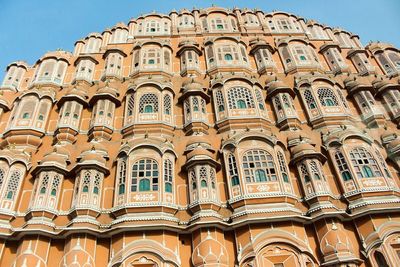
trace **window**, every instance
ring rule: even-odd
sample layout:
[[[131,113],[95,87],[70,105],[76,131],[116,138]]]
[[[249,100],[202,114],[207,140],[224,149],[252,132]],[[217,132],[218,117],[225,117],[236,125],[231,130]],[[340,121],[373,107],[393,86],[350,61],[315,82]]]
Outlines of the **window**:
[[[228,90],[228,101],[229,107],[230,109],[251,108],[255,108],[253,97],[250,90],[246,88],[242,87],[235,87]]]
[[[167,94],[165,95],[164,96],[164,113],[168,115],[172,114],[171,113],[171,96]]]
[[[222,92],[219,90],[215,92],[217,106],[218,108],[218,112],[221,112],[225,110],[224,105],[224,101]]]
[[[366,149],[359,147],[357,147],[350,151],[350,156],[352,165],[355,171],[358,178],[380,177],[382,174],[375,159],[372,156]]]
[[[231,54],[225,54],[224,59],[229,61],[233,60],[233,58]]]
[[[52,184],[51,187],[51,196],[56,196],[57,194],[58,188],[61,182],[61,177],[59,175],[55,175],[53,178]]]
[[[118,194],[120,195],[125,193],[125,189],[126,173],[126,162],[127,158],[126,157],[119,161],[118,182]]]
[[[301,176],[303,177],[305,183],[309,183],[311,181],[310,179],[310,175],[308,171],[307,167],[303,162],[299,167]]]
[[[389,267],[389,265],[388,265],[384,256],[381,252],[377,251],[374,253],[374,257],[378,267]]]
[[[99,189],[101,178],[100,174],[97,172],[94,178],[94,182],[93,193],[97,195],[99,194]]]
[[[156,94],[152,93],[148,93],[141,96],[139,104],[139,113],[153,113],[153,112],[157,113],[158,111],[158,98]]]
[[[277,181],[276,171],[272,155],[267,152],[263,150],[254,149],[246,152],[243,157],[243,169],[246,181],[248,183],[268,181]]]
[[[277,154],[277,156],[279,164],[279,168],[284,182],[289,183],[289,179],[287,167],[286,163],[285,158],[282,152],[278,151]]]
[[[15,192],[17,192],[20,182],[21,176],[21,172],[18,170],[14,170],[16,171],[13,171],[8,182],[6,192],[6,198],[12,200],[14,200],[15,196]]]
[[[199,102],[197,97],[193,97],[192,99],[193,111],[195,112],[199,111]]]
[[[165,188],[165,192],[172,193],[173,189],[172,181],[173,177],[172,168],[172,162],[168,159],[166,160],[164,160],[164,178]]]
[[[311,161],[310,164],[310,168],[312,173],[312,177],[316,180],[321,180],[321,176],[322,178],[323,176],[325,181],[325,177],[324,177],[322,172],[322,168],[319,162],[318,161],[318,165],[316,161]]]
[[[42,182],[40,186],[40,194],[45,194],[46,192],[50,177],[49,178],[49,174],[48,176],[47,174],[43,177]]]
[[[317,91],[320,102],[323,106],[339,106],[339,104],[335,95],[332,89],[328,88],[319,88],[318,91]]]
[[[264,103],[262,94],[260,90],[258,89],[255,90],[256,97],[260,110],[264,110],[265,109],[264,107]]]
[[[206,188],[208,186],[207,179],[208,175],[207,174],[207,169],[205,167],[201,167],[199,171],[200,184],[202,188]]]
[[[337,151],[335,154],[335,160],[341,176],[343,180],[344,181],[348,181],[352,179],[352,177],[346,161],[343,155],[340,151]]]
[[[245,109],[246,107],[246,102],[244,100],[240,99],[237,101],[237,107],[240,109]]]
[[[138,181],[139,183],[139,191],[151,191],[149,190],[158,191],[158,180],[159,174],[158,169],[158,165],[156,161],[152,159],[146,158],[147,159],[142,159],[134,163],[132,167],[132,174],[131,191],[136,192],[138,188]]]
[[[235,186],[240,184],[239,180],[238,173],[235,156],[233,154],[229,154],[228,157],[229,177],[230,176],[232,186]]]
[[[237,61],[239,60],[239,56],[238,52],[237,47],[236,45],[222,45],[224,46],[219,46],[217,49],[217,53],[219,62],[222,63],[223,61],[221,60],[229,61],[233,61],[233,60]]]
[[[316,107],[314,96],[312,94],[310,90],[305,90],[303,94],[304,98],[309,109],[315,109]]]
[[[82,188],[82,192],[84,193],[88,193],[89,191],[90,182],[91,174],[89,171],[86,171],[84,175],[82,186],[83,186]]]
[[[129,95],[127,105],[127,116],[132,116],[134,113],[134,94],[130,94],[132,95]]]

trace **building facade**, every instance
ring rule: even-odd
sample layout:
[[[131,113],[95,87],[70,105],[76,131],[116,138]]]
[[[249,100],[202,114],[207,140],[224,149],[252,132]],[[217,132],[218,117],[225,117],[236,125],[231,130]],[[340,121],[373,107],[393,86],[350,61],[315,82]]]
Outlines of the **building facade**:
[[[260,10],[211,8],[173,11],[168,15],[151,13],[88,36],[76,42],[74,52],[56,51],[47,53],[31,66],[23,62],[10,63],[0,90],[0,266],[122,267],[223,267],[400,266],[400,137],[397,132],[400,122],[400,50],[388,44],[374,42],[363,47],[357,35],[283,12],[266,13]]]

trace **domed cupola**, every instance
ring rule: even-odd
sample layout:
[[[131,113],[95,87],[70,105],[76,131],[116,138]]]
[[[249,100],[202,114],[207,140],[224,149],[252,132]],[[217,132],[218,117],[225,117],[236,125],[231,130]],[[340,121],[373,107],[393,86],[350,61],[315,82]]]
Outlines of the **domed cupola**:
[[[221,207],[218,184],[216,174],[217,170],[220,168],[220,164],[215,159],[215,153],[206,137],[203,135],[194,135],[189,140],[186,146],[185,152],[186,154],[186,162],[183,167],[186,171],[188,176],[190,207],[193,213],[204,212],[206,211],[214,214],[214,216],[221,217],[215,212]]]
[[[52,220],[58,215],[58,205],[61,194],[61,190],[65,176],[69,173],[68,165],[70,164],[70,154],[68,150],[62,146],[56,145],[51,152],[47,153],[33,170],[32,174],[35,179],[34,184],[34,188],[30,205],[29,211],[26,216],[28,222],[26,228],[35,228],[39,226],[52,229],[51,225],[53,225]]]
[[[300,129],[300,123],[295,107],[293,103],[293,99],[296,95],[293,89],[291,88],[281,80],[280,80],[275,76],[269,76],[265,83],[265,87],[267,90],[267,99],[272,102],[275,112],[277,120],[277,126],[282,130],[293,129],[291,130]]]
[[[185,132],[189,135],[195,132],[203,132],[204,134],[208,134],[209,125],[208,122],[208,118],[207,105],[210,101],[210,97],[206,92],[206,88],[198,81],[193,78],[190,78],[183,82],[181,90],[181,95],[178,101],[183,103],[184,113],[184,118],[185,122],[184,127]]]
[[[121,102],[119,98],[119,94],[118,90],[114,87],[110,85],[107,80],[104,85],[99,87],[96,92],[92,97],[89,102],[91,107],[93,107],[92,112],[92,118],[90,126],[89,135],[89,139],[100,138],[98,139],[110,140],[112,134],[114,130],[114,121],[115,111],[116,107],[120,106]]]
[[[382,76],[377,76],[375,80],[373,80],[372,84],[375,89],[375,98],[383,98],[385,105],[384,105],[391,116],[392,121],[399,125],[400,121],[400,85],[392,80]]]
[[[190,39],[186,39],[186,40],[181,41],[178,45],[179,50],[177,52],[177,56],[181,57],[180,58],[181,64],[181,76],[200,76],[201,72],[200,67],[200,63],[199,59],[202,54],[202,52],[200,48],[198,43],[194,40]]]
[[[288,138],[288,145],[290,148],[291,156],[291,163],[297,168],[301,182],[305,198],[309,206],[309,213],[313,216],[317,216],[322,213],[337,212],[337,208],[332,204],[333,198],[329,183],[324,173],[322,164],[326,161],[326,157],[322,153],[317,151],[314,144],[313,146],[310,139],[297,133],[293,133]]]
[[[82,114],[84,108],[88,107],[88,94],[85,88],[81,86],[75,85],[68,90],[65,95],[63,95],[57,103],[57,107],[59,108],[60,112],[60,117],[58,121],[57,129],[55,133],[55,142],[68,143],[73,144],[77,139],[77,134],[79,133]]]
[[[77,162],[71,172],[76,174],[75,185],[73,200],[73,210],[71,214],[75,222],[79,222],[79,216],[89,216],[88,221],[93,220],[93,224],[97,225],[94,220],[99,214],[101,207],[102,190],[103,180],[105,176],[109,175],[109,167],[106,163],[109,158],[106,147],[96,140],[93,141],[84,145],[80,154],[77,158]]]
[[[255,61],[257,65],[258,73],[261,74],[267,74],[268,72],[272,72],[277,70],[275,62],[273,60],[272,56],[276,51],[276,49],[274,48],[267,42],[263,39],[259,38],[255,38],[251,40],[250,41],[250,48],[251,46],[250,54],[254,56]]]

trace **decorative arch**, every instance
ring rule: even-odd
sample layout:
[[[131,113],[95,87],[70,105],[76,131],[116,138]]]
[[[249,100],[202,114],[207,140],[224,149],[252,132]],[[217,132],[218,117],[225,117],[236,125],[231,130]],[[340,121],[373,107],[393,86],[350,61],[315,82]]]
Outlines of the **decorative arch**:
[[[275,229],[271,229],[263,232],[254,237],[251,244],[249,243],[243,246],[239,259],[239,266],[243,266],[246,261],[252,258],[256,258],[262,251],[270,245],[277,245],[281,244],[286,246],[291,249],[305,255],[312,260],[314,264],[319,264],[318,259],[315,257],[308,244],[296,237],[290,233],[282,230]]]
[[[148,259],[153,259],[157,261],[163,265],[157,267],[163,267],[165,262],[171,264],[176,267],[181,266],[180,258],[171,250],[163,246],[159,243],[149,239],[145,240],[139,240],[132,242],[127,245],[113,256],[108,265],[108,267],[117,267],[122,266],[130,260],[136,260],[141,257],[134,258],[135,255],[139,255],[142,257],[146,257],[147,254]]]

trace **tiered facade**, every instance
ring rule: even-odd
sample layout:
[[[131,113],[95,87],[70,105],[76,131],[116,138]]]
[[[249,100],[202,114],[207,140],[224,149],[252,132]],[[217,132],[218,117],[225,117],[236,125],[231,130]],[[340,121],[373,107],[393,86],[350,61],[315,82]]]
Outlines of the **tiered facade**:
[[[10,64],[0,91],[0,266],[123,267],[223,267],[400,266],[400,137],[397,132],[400,122],[400,50],[386,43],[371,43],[363,48],[357,35],[282,12],[265,13],[260,10],[212,8],[174,11],[168,15],[148,14],[77,41],[73,52],[59,51],[47,53],[32,66],[20,61]]]

